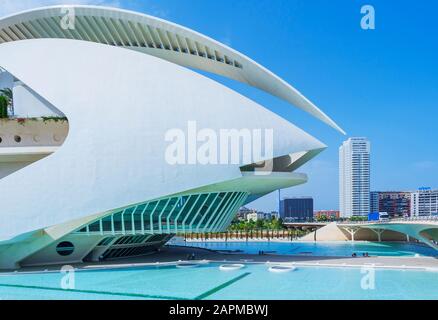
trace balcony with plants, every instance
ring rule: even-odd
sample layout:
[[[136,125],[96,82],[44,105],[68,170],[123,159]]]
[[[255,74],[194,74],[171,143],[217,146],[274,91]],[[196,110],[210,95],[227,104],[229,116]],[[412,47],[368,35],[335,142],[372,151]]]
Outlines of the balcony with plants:
[[[62,145],[68,133],[68,120],[65,116],[50,115],[38,117],[25,117],[15,115],[14,110],[13,90],[8,88],[0,90],[0,148],[33,147],[46,147],[44,146],[54,147]]]

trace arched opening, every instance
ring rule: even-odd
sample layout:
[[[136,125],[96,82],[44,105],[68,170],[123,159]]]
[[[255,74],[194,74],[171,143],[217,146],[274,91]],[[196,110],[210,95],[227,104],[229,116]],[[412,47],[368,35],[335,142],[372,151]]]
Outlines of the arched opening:
[[[424,230],[420,232],[420,236],[421,236],[425,239],[429,240],[433,247],[434,246],[438,251],[438,227],[434,227],[436,228],[431,228]]]

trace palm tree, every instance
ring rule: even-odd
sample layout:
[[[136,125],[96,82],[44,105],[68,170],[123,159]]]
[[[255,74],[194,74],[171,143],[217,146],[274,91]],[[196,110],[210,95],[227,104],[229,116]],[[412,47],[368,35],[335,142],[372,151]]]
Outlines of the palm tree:
[[[7,107],[9,107],[11,111],[12,114],[13,112],[13,93],[11,89],[10,88],[7,88],[0,90],[0,96],[2,96],[6,98],[7,102]]]
[[[2,95],[0,95],[0,118],[7,118],[8,116],[7,110],[8,106],[8,101],[6,97]]]

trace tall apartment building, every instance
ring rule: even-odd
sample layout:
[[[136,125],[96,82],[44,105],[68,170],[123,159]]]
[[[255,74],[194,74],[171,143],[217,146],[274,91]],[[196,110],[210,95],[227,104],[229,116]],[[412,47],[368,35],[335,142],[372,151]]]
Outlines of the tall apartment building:
[[[402,217],[407,217],[411,215],[411,192],[395,191],[390,191],[386,192],[372,192],[370,197],[371,201],[371,212],[387,212],[391,218]]]
[[[357,138],[350,138],[342,144],[339,150],[339,191],[340,211],[341,217],[346,218],[354,216],[366,216],[370,211],[370,142],[365,138],[355,137]]]
[[[430,188],[421,188],[416,191],[411,193],[411,210],[412,216],[423,216],[438,215],[438,190],[433,190]]]

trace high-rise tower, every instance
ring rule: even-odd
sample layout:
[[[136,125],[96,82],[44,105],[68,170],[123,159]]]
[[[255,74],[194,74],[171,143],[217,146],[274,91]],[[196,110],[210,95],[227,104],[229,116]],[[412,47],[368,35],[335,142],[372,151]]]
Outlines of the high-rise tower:
[[[339,186],[340,208],[341,217],[363,216],[368,214],[370,210],[370,142],[365,138],[350,138],[342,144],[339,150]]]

